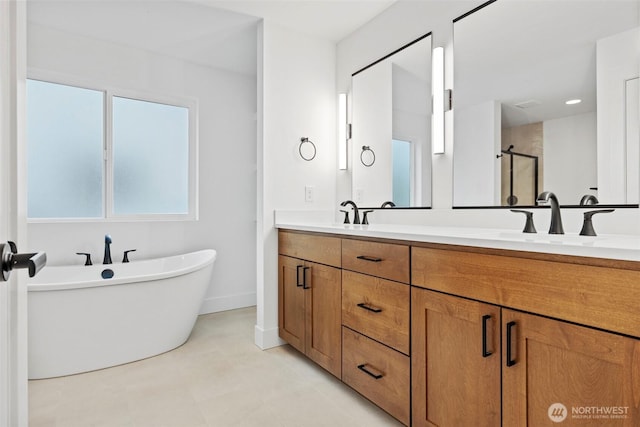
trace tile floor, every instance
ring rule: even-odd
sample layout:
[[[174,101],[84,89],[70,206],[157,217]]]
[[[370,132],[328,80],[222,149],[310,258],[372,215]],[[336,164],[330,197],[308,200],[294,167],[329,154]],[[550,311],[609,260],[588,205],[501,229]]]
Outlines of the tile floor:
[[[189,341],[179,348],[155,357],[125,365],[88,373],[52,379],[29,381],[30,427],[87,427],[98,426],[121,427],[192,427],[209,426],[222,427],[243,426],[278,427],[349,426],[401,426],[397,421],[290,347],[285,346],[263,351],[254,345],[255,307],[200,316]]]

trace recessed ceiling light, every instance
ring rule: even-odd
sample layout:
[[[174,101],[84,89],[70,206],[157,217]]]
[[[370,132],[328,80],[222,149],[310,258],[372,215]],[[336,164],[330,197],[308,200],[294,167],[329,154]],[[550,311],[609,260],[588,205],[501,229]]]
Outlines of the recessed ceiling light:
[[[572,99],[565,102],[568,105],[572,105],[581,103],[583,101],[580,99]]]

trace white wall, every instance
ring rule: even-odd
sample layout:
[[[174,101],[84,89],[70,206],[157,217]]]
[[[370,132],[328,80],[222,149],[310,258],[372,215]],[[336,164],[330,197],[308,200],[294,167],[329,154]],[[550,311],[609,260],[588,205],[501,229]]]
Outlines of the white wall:
[[[637,78],[640,64],[638,54],[640,47],[640,29],[637,28],[599,40],[597,44],[597,107],[598,115],[597,119],[598,181],[598,198],[604,203],[628,199],[626,178],[627,166],[626,160],[628,144],[635,143],[635,149],[631,151],[637,154],[637,136],[632,140],[627,141],[626,95],[625,90],[627,81]],[[638,158],[634,164],[638,166]]]
[[[541,191],[552,189],[562,204],[577,205],[583,195],[588,194],[598,195],[593,191],[589,191],[589,187],[597,187],[596,130],[596,112],[588,113],[550,120],[543,121],[543,157],[544,183]],[[567,174],[568,165],[573,173]]]
[[[394,63],[392,72],[393,76],[393,109],[392,132],[393,139],[409,141],[412,143],[414,162],[412,173],[413,186],[411,198],[413,206],[431,206],[431,187],[430,183],[431,173],[431,114],[430,97],[431,89],[425,79],[418,78],[415,74],[409,72]]]
[[[392,95],[392,62],[388,59],[353,77],[353,102],[352,106],[353,122],[352,132],[353,162],[352,169],[353,201],[362,206],[380,206],[382,202],[392,199],[392,118],[393,114]],[[375,163],[370,166],[365,166],[360,159],[363,146],[369,146],[375,154]],[[365,162],[369,161],[367,152],[363,157]],[[356,124],[366,123],[366,126]]]
[[[120,261],[123,250],[136,248],[137,252],[130,254],[132,260],[150,258],[208,248],[217,249],[218,255],[202,312],[212,312],[255,304],[255,238],[256,177],[255,173],[256,89],[255,77],[215,69],[128,47],[77,36],[36,25],[30,25],[28,35],[28,66],[77,80],[166,95],[197,98],[199,105],[199,165],[200,215],[198,221],[153,222],[118,222],[100,221],[76,223],[32,223],[28,225],[29,247],[47,251],[49,264],[82,264],[82,259],[74,252],[91,252],[96,263],[102,261],[104,234],[110,234],[113,239],[112,252],[114,261]]]
[[[453,195],[453,206],[489,206],[500,205],[501,188],[500,183],[501,160],[496,157],[501,151],[501,106],[499,102],[493,101],[483,103],[456,110],[456,122],[454,129],[456,136],[456,142],[454,146],[453,155],[456,160],[453,170],[453,180],[456,190]],[[480,180],[475,177],[487,177]]]
[[[336,184],[337,154],[336,150],[337,130],[336,126],[337,102],[335,79],[335,43],[296,33],[265,20],[258,31],[258,172],[257,297],[258,306],[255,333],[255,342],[261,349],[279,345],[277,307],[277,231],[274,227],[274,213],[275,209],[294,210],[309,210],[336,209]],[[317,157],[309,162],[302,160],[297,151],[301,137],[307,137],[314,142],[317,148]],[[314,202],[305,202],[305,185],[314,187]]]

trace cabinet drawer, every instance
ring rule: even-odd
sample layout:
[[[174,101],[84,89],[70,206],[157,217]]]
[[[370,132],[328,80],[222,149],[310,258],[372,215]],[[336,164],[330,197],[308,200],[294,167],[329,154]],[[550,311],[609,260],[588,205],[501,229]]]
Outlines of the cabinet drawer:
[[[410,289],[409,285],[344,270],[342,274],[343,285],[342,290],[342,323],[350,328],[381,342],[405,354],[409,354],[409,323]]]
[[[410,411],[410,358],[402,354],[343,326],[343,355],[342,380],[357,391],[406,425],[409,425]]]
[[[404,245],[345,239],[343,239],[342,246],[342,265],[344,269],[355,271],[400,282],[409,283],[409,247]]]
[[[336,267],[341,267],[341,240],[340,238],[308,234],[280,231],[278,235],[278,246],[279,254],[298,258]]]
[[[640,337],[640,311],[637,306],[640,299],[640,271],[630,270],[505,256],[425,248],[412,248],[412,279],[413,285],[520,310],[633,336]]]

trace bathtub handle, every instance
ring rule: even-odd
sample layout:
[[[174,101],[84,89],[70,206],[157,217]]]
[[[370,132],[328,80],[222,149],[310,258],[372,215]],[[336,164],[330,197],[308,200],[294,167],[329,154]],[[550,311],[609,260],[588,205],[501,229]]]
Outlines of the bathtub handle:
[[[90,266],[92,265],[91,254],[89,253],[76,253],[77,255],[81,255],[86,257],[84,266]]]
[[[125,250],[122,262],[125,263],[126,263],[130,262],[128,256],[129,252],[133,252],[137,250],[135,249],[131,249],[129,250]]]
[[[45,252],[29,253],[16,253],[13,251],[18,249],[14,245],[4,244],[0,244],[0,256],[1,272],[0,281],[4,281],[8,280],[10,273],[13,269],[19,269],[24,268],[28,269],[29,277],[34,277],[46,264],[47,258]]]

